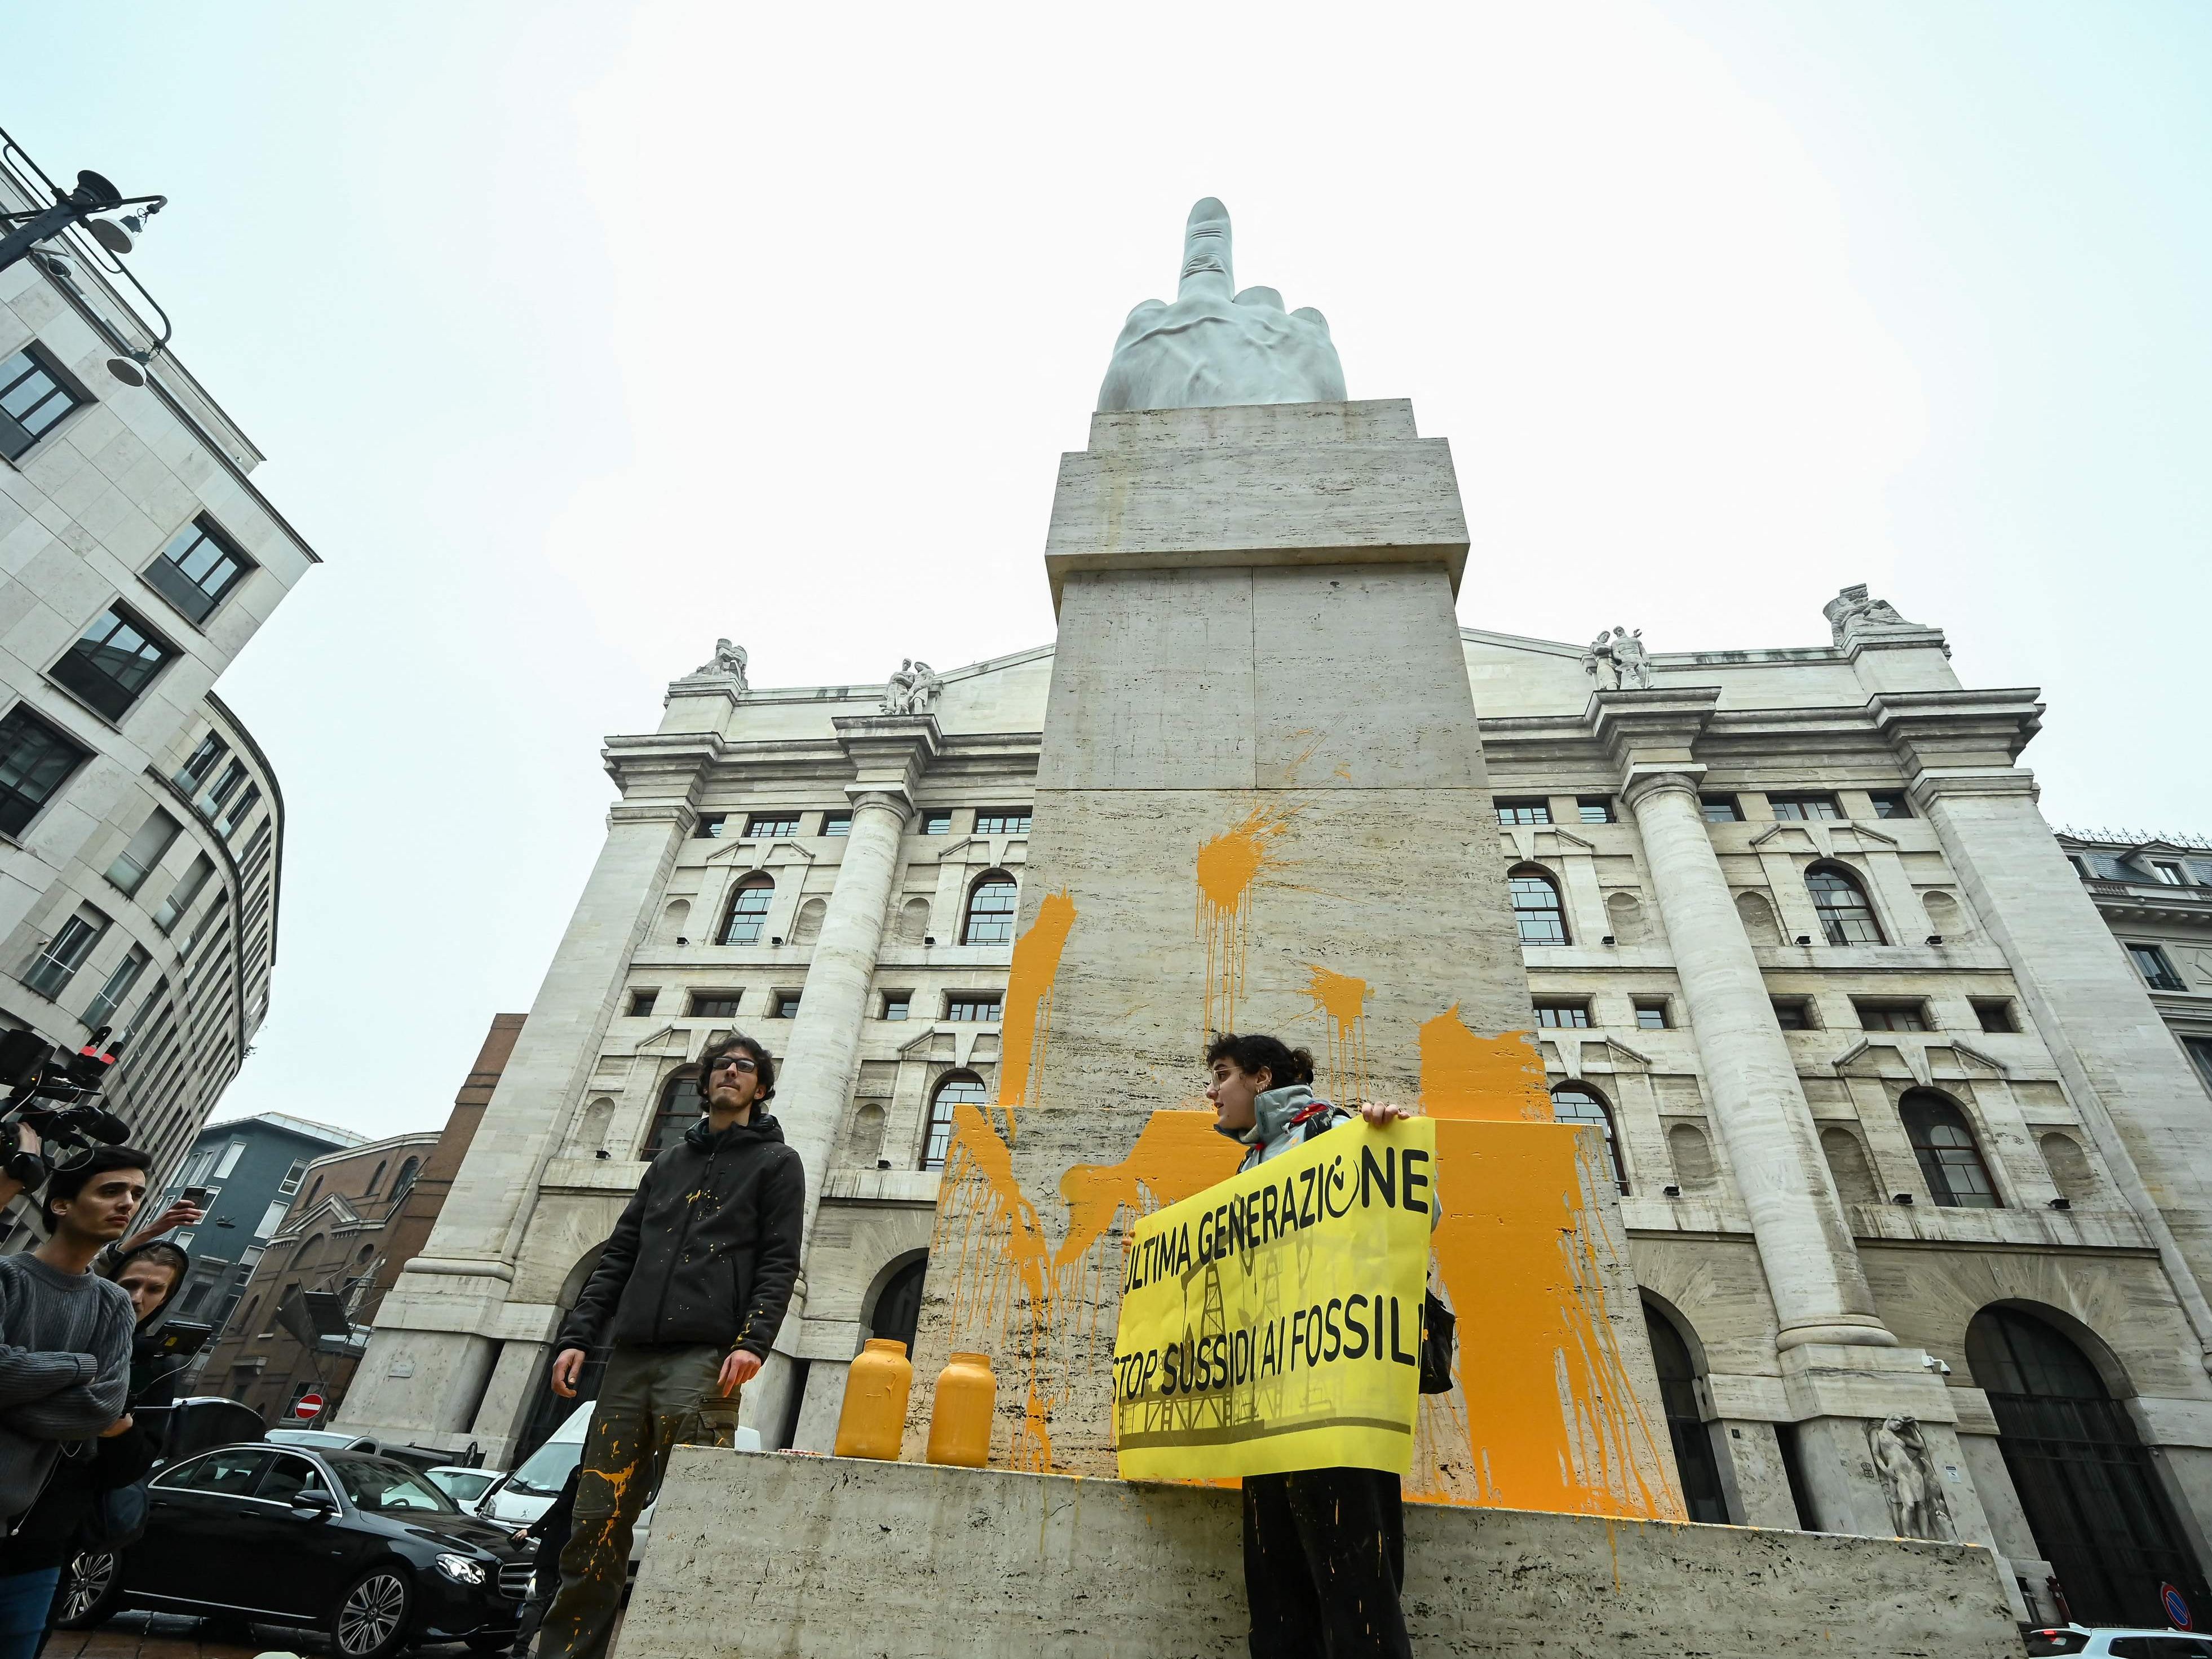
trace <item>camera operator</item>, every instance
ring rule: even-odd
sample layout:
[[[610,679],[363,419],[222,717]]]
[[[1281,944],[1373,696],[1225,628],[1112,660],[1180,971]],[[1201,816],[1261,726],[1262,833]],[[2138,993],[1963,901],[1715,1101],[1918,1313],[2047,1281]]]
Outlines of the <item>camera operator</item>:
[[[68,1539],[61,1536],[58,1553],[26,1522],[64,1459],[87,1464],[99,1439],[125,1433],[132,1425],[125,1412],[135,1312],[128,1292],[90,1271],[102,1248],[125,1237],[146,1193],[149,1158],[128,1146],[102,1146],[78,1164],[48,1177],[40,1211],[49,1237],[33,1253],[0,1257],[0,1518],[9,1534],[0,1545],[0,1659],[29,1659],[39,1645]],[[20,1184],[29,1171],[11,1156],[7,1180]]]

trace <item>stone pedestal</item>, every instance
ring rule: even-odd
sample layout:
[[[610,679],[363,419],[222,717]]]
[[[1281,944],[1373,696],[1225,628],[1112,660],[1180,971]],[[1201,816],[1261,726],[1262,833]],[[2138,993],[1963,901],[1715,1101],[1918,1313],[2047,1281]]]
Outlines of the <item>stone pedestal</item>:
[[[676,1449],[617,1650],[618,1659],[713,1659],[758,1653],[830,1654],[898,1659],[1228,1659],[1246,1650],[1237,1492],[688,1448]],[[1709,1659],[1775,1659],[1795,1655],[2016,1659],[2020,1641],[1990,1553],[1975,1547],[1412,1504],[1407,1510],[1406,1615],[1415,1652],[1462,1655],[1573,1654],[1589,1659],[1693,1653]]]

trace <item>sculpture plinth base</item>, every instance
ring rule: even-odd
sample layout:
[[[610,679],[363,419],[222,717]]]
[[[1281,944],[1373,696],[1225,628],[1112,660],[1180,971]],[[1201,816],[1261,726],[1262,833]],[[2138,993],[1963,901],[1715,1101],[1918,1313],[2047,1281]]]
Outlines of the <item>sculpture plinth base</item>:
[[[1247,1629],[1236,1491],[685,1448],[676,1451],[621,1638],[618,1659],[707,1659],[765,1653],[932,1659],[1127,1659],[1243,1655]],[[1493,1510],[1408,1505],[1406,1609],[1418,1653],[1617,1656],[1695,1653],[1713,1659],[1848,1653],[1858,1659],[1942,1652],[1948,1659],[2016,1659],[2020,1643],[1990,1553],[1973,1547]]]

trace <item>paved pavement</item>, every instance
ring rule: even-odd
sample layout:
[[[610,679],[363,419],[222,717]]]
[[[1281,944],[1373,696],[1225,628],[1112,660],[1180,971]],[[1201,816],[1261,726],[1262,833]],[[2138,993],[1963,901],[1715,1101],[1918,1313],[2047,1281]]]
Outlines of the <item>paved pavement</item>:
[[[125,1612],[94,1631],[56,1631],[46,1644],[41,1659],[255,1659],[264,1654],[295,1654],[311,1659],[331,1653],[328,1638],[313,1631],[272,1626],[253,1626],[249,1641],[239,1641],[236,1632],[188,1617]],[[442,1644],[411,1650],[435,1659],[474,1659],[464,1645]]]

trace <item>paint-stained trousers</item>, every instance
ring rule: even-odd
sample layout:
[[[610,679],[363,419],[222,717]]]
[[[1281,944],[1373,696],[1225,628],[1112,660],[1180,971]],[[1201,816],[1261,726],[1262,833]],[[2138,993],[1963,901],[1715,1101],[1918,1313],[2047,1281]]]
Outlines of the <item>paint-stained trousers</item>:
[[[737,1402],[719,1394],[719,1373],[726,1351],[708,1345],[658,1347],[616,1347],[608,1359],[586,1441],[570,1538],[561,1556],[562,1584],[539,1628],[539,1659],[603,1659],[626,1581],[627,1565],[636,1519],[665,1472],[671,1450],[678,1444],[732,1444]]]
[[[1243,1483],[1244,1571],[1251,1626],[1249,1650],[1255,1659],[1411,1659],[1401,1605],[1404,1556],[1401,1490],[1399,1476],[1362,1468],[1333,1468],[1283,1474],[1245,1477]]]

